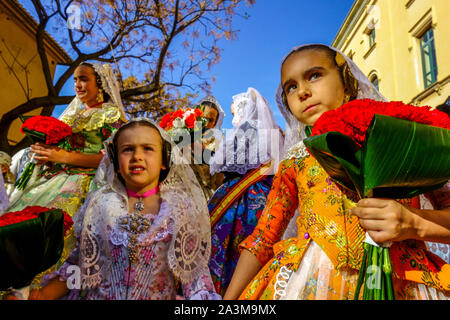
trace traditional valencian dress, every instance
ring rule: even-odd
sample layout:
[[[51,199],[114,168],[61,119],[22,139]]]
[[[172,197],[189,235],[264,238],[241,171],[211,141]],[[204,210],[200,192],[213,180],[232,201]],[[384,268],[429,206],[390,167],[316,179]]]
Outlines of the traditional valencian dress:
[[[74,227],[77,237],[77,245],[61,269],[45,277],[44,282],[57,277],[61,280],[73,284],[69,293],[62,299],[117,300],[172,300],[180,293],[187,299],[221,299],[215,291],[207,265],[210,252],[210,232],[206,200],[193,172],[188,165],[175,165],[182,162],[175,157],[175,145],[172,145],[172,164],[167,177],[160,183],[159,192],[161,199],[159,212],[146,212],[144,208],[129,212],[127,191],[115,172],[108,153],[103,159],[94,181],[99,188],[88,195],[86,201],[77,214],[74,221]],[[170,141],[167,133],[152,123],[158,129],[165,140]],[[73,277],[74,268],[79,270],[78,278]],[[149,121],[140,117],[138,120]]]
[[[279,109],[286,121],[285,146],[286,154],[278,169],[267,201],[267,205],[252,234],[239,247],[250,251],[259,261],[263,267],[242,293],[240,299],[353,299],[364,250],[363,245],[365,234],[359,223],[358,217],[349,214],[348,210],[359,200],[356,194],[335,184],[326,172],[306,150],[302,140],[306,138],[304,127],[287,108],[282,99],[283,88],[280,84],[276,97]],[[393,243],[390,249],[390,255],[393,266],[395,295],[397,299],[448,299],[450,295],[450,266],[437,256],[428,251],[423,241],[408,240]],[[376,89],[353,61],[334,48],[328,47],[336,53],[336,65],[347,68],[358,85],[357,99],[367,98],[380,101],[386,100]],[[436,210],[450,206],[449,185],[426,195]],[[297,220],[297,236],[281,240],[287,226],[297,209],[299,213]],[[419,196],[399,202],[416,208],[420,207]],[[301,48],[301,46],[293,49],[283,60],[282,64],[290,54]]]
[[[61,209],[73,217],[83,203],[86,196],[91,187],[91,182],[96,172],[96,168],[81,168],[59,163],[52,163],[50,167],[46,167],[40,172],[32,177],[25,189],[18,195],[14,191],[10,197],[11,204],[5,212],[22,210],[26,207],[35,205],[44,207]],[[61,120],[71,126],[73,134],[69,141],[73,151],[89,154],[98,154],[103,148],[103,143],[122,124],[120,111],[118,107],[110,103],[104,103],[101,108],[88,109],[85,113],[81,110],[75,113],[63,116]],[[66,233],[64,248],[61,258],[56,265],[44,273],[58,269],[76,245],[73,229]],[[33,286],[39,284],[42,274],[33,281]]]
[[[254,231],[241,245],[255,255],[264,267],[260,271],[243,292],[239,299],[319,299],[323,300],[338,299],[353,299],[355,289],[363,253],[363,243],[366,232],[360,226],[357,217],[349,214],[347,202],[358,202],[357,196],[346,190],[342,190],[336,185],[313,157],[306,155],[302,157],[292,157],[283,161],[274,180],[266,209]],[[449,297],[445,290],[448,283],[441,283],[435,275],[436,267],[434,263],[441,266],[445,263],[438,257],[426,251],[423,241],[408,240],[394,243],[391,248],[391,256],[396,255],[393,259],[394,270],[401,272],[403,266],[395,266],[399,262],[405,265],[405,270],[412,271],[409,276],[398,274],[399,278],[394,278],[397,299],[432,299]],[[438,201],[434,204],[436,209],[444,208],[450,205],[448,186],[428,195],[429,200]],[[280,241],[286,227],[294,213],[298,207],[300,215],[297,220],[298,236]],[[401,203],[418,207],[412,199]],[[289,280],[287,286],[284,281]]]
[[[216,291],[223,295],[230,282],[240,255],[238,245],[248,236],[252,233],[264,209],[272,183],[273,174],[276,170],[276,165],[272,165],[271,161],[277,162],[283,147],[281,131],[274,120],[269,104],[259,92],[253,88],[249,88],[246,92],[233,96],[234,115],[233,120],[234,129],[228,131],[226,136],[219,145],[216,153],[211,160],[211,173],[222,172],[225,176],[224,182],[213,195],[208,204],[210,214],[212,243],[211,256],[209,265]],[[267,153],[261,149],[254,148],[263,145],[263,142],[272,147]],[[239,134],[244,134],[249,141],[245,143],[238,142]],[[223,159],[218,157],[224,154]]]

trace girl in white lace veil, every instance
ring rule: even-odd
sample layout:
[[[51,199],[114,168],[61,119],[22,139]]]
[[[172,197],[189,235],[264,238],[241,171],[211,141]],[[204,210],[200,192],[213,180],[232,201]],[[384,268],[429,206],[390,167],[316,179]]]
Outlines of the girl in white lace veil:
[[[364,231],[356,217],[346,215],[343,203],[358,202],[357,197],[347,190],[341,190],[328,178],[326,173],[307,152],[303,142],[306,135],[304,126],[297,117],[312,125],[324,111],[337,108],[350,100],[366,98],[381,101],[387,101],[376,89],[353,62],[337,49],[324,45],[316,44],[296,47],[281,61],[281,82],[278,88],[276,99],[280,110],[286,121],[285,144],[285,157],[275,177],[266,207],[251,235],[240,244],[241,252],[240,258],[224,299],[338,299],[352,299],[357,281],[360,262],[354,255],[353,251],[361,249]],[[446,298],[446,294],[429,286],[399,277],[398,287],[405,299],[421,299]],[[286,227],[297,219],[297,233],[294,237],[282,240]],[[389,201],[382,199],[369,199],[379,203]],[[388,208],[390,214],[397,217],[392,208]],[[402,215],[414,214],[406,210]],[[362,210],[359,202],[355,208]],[[296,209],[301,213],[294,217]],[[399,223],[392,218],[392,223]]]
[[[284,149],[286,154],[294,146],[299,144],[306,136],[305,129],[305,125],[296,118],[289,109],[285,100],[282,86],[280,82],[276,94],[276,100],[278,107],[286,122],[285,139]],[[357,91],[348,99],[366,99],[364,98],[380,101],[387,101],[367,78],[355,63],[349,58],[337,49],[329,46],[323,45],[328,48],[339,53],[346,63],[340,62],[341,64],[340,68],[349,70],[342,70],[342,74],[350,73],[357,82]],[[308,44],[295,47],[281,60],[281,69],[286,59],[296,52],[303,49],[315,45]],[[348,77],[345,81],[352,82]]]
[[[106,99],[102,106],[107,106],[108,104],[112,104],[118,107],[120,111],[122,121],[126,122],[127,120],[123,105],[120,94],[120,86],[115,75],[114,74],[110,64],[89,63],[84,62],[79,65],[91,66],[95,71],[96,75],[96,81],[101,93],[103,91],[107,94],[103,94]],[[59,119],[65,121],[68,119],[75,119],[86,107],[85,103],[82,102],[78,96],[76,96],[62,113],[59,117]]]
[[[306,155],[306,149],[302,141],[306,137],[305,130],[305,125],[298,120],[290,111],[285,100],[282,86],[280,82],[277,90],[276,99],[278,107],[286,122],[285,141],[285,157],[289,158],[294,155],[298,157]],[[330,49],[339,53],[345,60],[346,64],[341,65],[343,68],[347,68],[358,83],[356,94],[350,99],[370,99],[380,101],[388,101],[368,79],[354,62],[339,50],[329,46],[325,46]],[[450,245],[430,242],[425,242],[430,250],[441,257],[448,263],[450,263]],[[298,209],[290,222],[284,234],[283,239],[296,236],[297,230],[296,221],[299,215]],[[310,44],[294,47],[282,60],[280,69],[288,57],[302,49],[312,45]],[[420,200],[422,208],[432,208],[430,202],[425,196],[421,195]],[[343,70],[342,73],[344,74],[349,71]]]
[[[184,295],[187,299],[220,299],[214,290],[207,266],[210,253],[210,236],[209,217],[204,196],[196,179],[187,162],[176,145],[172,143],[168,134],[147,118],[137,118],[131,120],[118,130],[107,147],[108,151],[103,159],[95,179],[98,190],[90,193],[73,221],[78,240],[78,245],[61,270],[45,279],[50,280],[57,276],[63,280],[69,279],[70,268],[77,264],[81,274],[79,285],[88,299],[174,299],[176,293],[175,278],[181,283]],[[162,140],[162,164],[157,192],[161,200],[159,212],[153,220],[138,212],[139,208],[136,202],[134,213],[129,213],[128,198],[140,195],[131,195],[124,185],[128,180],[119,174],[118,147],[118,135],[126,130],[131,130],[140,126],[146,126],[157,130]],[[133,229],[123,229],[124,218],[134,220],[129,226],[138,225],[141,230],[138,238],[133,240]],[[130,268],[136,277],[125,285],[126,279],[119,278]],[[79,290],[72,290],[67,298],[79,298]],[[128,255],[123,263],[118,258],[126,252]],[[130,252],[137,252],[135,259],[130,257]],[[156,143],[148,138],[148,145]]]
[[[275,121],[269,105],[266,99],[255,89],[250,87],[247,91],[233,96],[233,100],[231,108],[234,110],[233,121],[233,128],[226,131],[223,139],[219,144],[214,155],[211,159],[210,166],[210,171],[212,175],[218,172],[236,172],[240,174],[244,174],[249,170],[256,168],[273,160],[274,162],[272,173],[276,172],[277,166],[281,159],[283,148],[283,139],[281,130]]]

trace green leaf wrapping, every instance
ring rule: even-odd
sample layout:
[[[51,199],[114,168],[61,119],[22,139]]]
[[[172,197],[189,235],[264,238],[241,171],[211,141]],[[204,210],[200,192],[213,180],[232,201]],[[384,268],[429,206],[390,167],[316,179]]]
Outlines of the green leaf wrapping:
[[[365,143],[361,148],[350,138],[338,132],[330,132],[305,139],[304,142],[309,151],[333,179],[340,184],[357,192],[362,198],[369,197],[391,198],[395,199],[410,198],[425,192],[440,188],[450,179],[450,130],[382,115],[375,115],[367,132]]]
[[[20,288],[29,285],[36,275],[46,270],[55,264],[61,256],[64,245],[64,237],[63,233],[64,219],[63,212],[57,208],[49,211],[41,213],[37,218],[1,227],[0,228],[0,290],[6,290],[11,287],[16,288]]]

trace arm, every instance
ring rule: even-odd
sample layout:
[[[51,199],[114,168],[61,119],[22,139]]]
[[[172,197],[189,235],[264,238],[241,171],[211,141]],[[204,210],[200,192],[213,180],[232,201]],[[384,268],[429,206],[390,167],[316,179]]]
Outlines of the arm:
[[[61,298],[69,293],[69,289],[68,289],[65,281],[62,281],[57,278],[54,278],[45,286],[40,289],[31,290],[28,300],[56,300]]]
[[[296,160],[286,160],[281,163],[277,173],[273,181],[272,188],[267,199],[267,204],[252,234],[248,237],[240,244],[241,254],[230,284],[224,296],[224,299],[236,299],[241,293],[266,262],[273,257],[273,245],[280,240],[290,220],[293,216],[298,206],[298,193],[295,179],[297,175],[297,165],[296,161],[303,161],[295,159]]]
[[[80,167],[97,168],[100,163],[101,159],[103,158],[103,154],[87,154],[79,152],[72,151],[68,151],[56,147],[38,143],[31,145],[31,151],[36,153],[35,158],[40,164],[47,162],[56,162],[70,165]]]
[[[236,300],[248,284],[256,275],[262,267],[261,263],[259,261],[256,256],[246,249],[243,249],[242,251],[235,270],[230,283],[224,295],[223,300]]]

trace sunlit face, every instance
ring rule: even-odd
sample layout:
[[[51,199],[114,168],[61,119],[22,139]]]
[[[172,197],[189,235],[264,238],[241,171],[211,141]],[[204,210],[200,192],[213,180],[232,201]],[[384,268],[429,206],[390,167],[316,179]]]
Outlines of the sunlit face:
[[[160,171],[167,168],[163,165],[162,154],[162,139],[157,129],[146,126],[134,126],[123,130],[118,137],[117,146],[119,168],[119,172],[124,179],[127,189],[137,192],[144,192],[158,186]]]
[[[206,129],[211,129],[215,127],[218,117],[218,112],[216,109],[209,106],[204,105],[204,113],[203,117],[207,119]]]
[[[93,69],[89,66],[81,65],[76,68],[74,73],[75,89],[77,97],[84,103],[89,106],[99,103],[97,101],[98,87],[96,83],[96,77]]]
[[[345,95],[343,82],[341,78],[338,70],[334,63],[326,53],[320,50],[305,49],[305,50],[294,53],[286,59],[283,65],[281,73],[281,83],[288,102],[289,108],[294,116],[301,122],[307,125],[313,125],[324,112],[338,108],[343,104]]]

